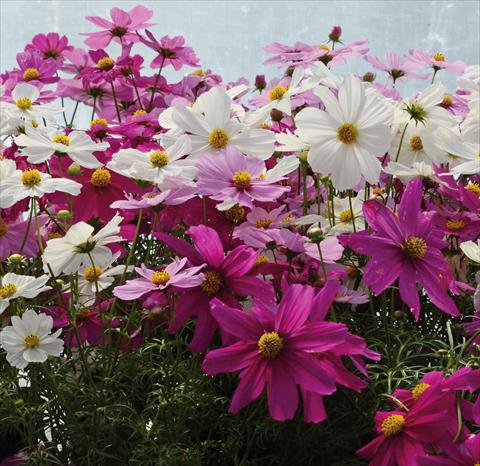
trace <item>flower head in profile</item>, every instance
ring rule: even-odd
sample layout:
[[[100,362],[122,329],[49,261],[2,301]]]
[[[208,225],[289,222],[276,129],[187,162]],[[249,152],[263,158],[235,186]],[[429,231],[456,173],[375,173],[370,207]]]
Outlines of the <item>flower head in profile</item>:
[[[371,257],[365,268],[364,282],[378,295],[398,279],[398,286],[401,299],[412,309],[416,321],[420,318],[420,303],[417,287],[417,282],[422,285],[433,304],[446,313],[457,316],[459,312],[453,300],[447,293],[452,276],[449,264],[440,251],[448,245],[443,239],[444,231],[434,225],[434,217],[431,212],[422,212],[421,207],[423,182],[421,178],[414,178],[408,185],[402,197],[398,210],[398,216],[380,202],[373,200],[365,202],[363,207],[364,217],[373,231],[369,236],[366,231],[340,237],[341,242],[355,251]]]
[[[397,54],[392,52],[385,52],[385,62],[380,61],[377,57],[370,55],[365,55],[364,59],[374,67],[375,69],[386,72],[394,85],[398,79],[398,81],[409,78],[420,79],[426,79],[429,75],[424,75],[414,72],[423,65],[406,58],[404,58]]]
[[[217,300],[212,303],[212,314],[219,324],[223,331],[233,336],[234,342],[228,346],[208,352],[201,368],[209,375],[214,375],[219,373],[240,371],[240,382],[232,399],[230,410],[234,414],[258,398],[266,387],[270,415],[273,419],[281,421],[293,418],[297,409],[299,400],[298,388],[321,395],[332,394],[335,390],[335,377],[325,369],[313,354],[321,354],[341,344],[347,336],[346,327],[342,324],[327,322],[312,322],[308,321],[314,299],[314,289],[298,285],[292,285],[285,294],[279,305],[273,309],[260,303],[254,305],[249,313],[238,309],[234,309]]]
[[[127,281],[126,285],[117,286],[112,293],[119,298],[125,300],[130,300],[137,299],[148,293],[155,291],[163,290],[171,286],[177,288],[190,288],[199,286],[203,281],[203,274],[199,273],[206,265],[202,265],[193,267],[185,267],[187,263],[187,258],[180,259],[175,257],[173,262],[159,270],[151,270],[144,267],[145,266],[135,268],[135,270],[142,278]]]
[[[361,82],[352,76],[345,78],[338,91],[338,99],[327,87],[317,87],[314,92],[323,100],[326,111],[313,108],[307,108],[299,112],[296,118],[298,128],[297,132],[300,138],[311,145],[308,155],[308,161],[313,171],[331,176],[334,187],[341,190],[354,188],[360,181],[362,176],[372,184],[378,182],[382,166],[377,158],[384,155],[390,146],[391,138],[390,124],[392,115],[388,108],[383,104],[380,96],[366,92]]]
[[[19,298],[33,298],[37,296],[41,293],[50,289],[51,287],[46,285],[46,284],[50,277],[46,275],[38,277],[20,275],[9,272],[0,278],[0,314],[8,307],[11,300]]]
[[[291,188],[279,185],[278,182],[284,179],[283,177],[265,177],[265,163],[261,160],[247,157],[232,147],[219,154],[214,153],[203,156],[197,164],[198,172],[198,179],[197,186],[199,194],[206,195],[215,200],[227,202],[229,207],[235,203],[244,206],[253,207],[253,200],[264,202],[273,201],[277,199]]]
[[[12,325],[4,328],[0,333],[0,345],[7,353],[7,360],[14,368],[23,369],[30,363],[38,363],[45,362],[49,356],[60,356],[63,349],[63,341],[58,338],[62,330],[58,330],[52,334],[53,318],[42,313],[38,315],[33,309],[27,309],[21,317],[16,316],[12,316],[11,321]]]
[[[152,23],[146,23],[153,15],[153,11],[143,6],[138,5],[127,11],[115,7],[110,10],[111,21],[105,19],[97,16],[87,16],[86,20],[103,29],[101,31],[95,32],[81,33],[88,37],[84,43],[93,49],[103,49],[107,47],[112,40],[121,43],[139,42],[139,38],[136,32],[153,25]]]
[[[123,239],[118,235],[123,218],[117,214],[104,227],[94,234],[94,227],[84,222],[79,222],[71,226],[64,237],[49,240],[43,254],[44,269],[52,271],[55,276],[63,272],[67,274],[77,271],[81,266],[90,267],[92,260],[94,264],[99,264],[111,257],[112,251],[105,245],[118,242]]]
[[[410,49],[409,54],[411,61],[415,62],[421,65],[430,65],[433,69],[436,74],[439,70],[446,69],[458,73],[462,73],[465,71],[466,65],[463,61],[458,60],[458,61],[451,62],[447,61],[445,56],[443,53],[439,52],[430,55],[420,50]]]

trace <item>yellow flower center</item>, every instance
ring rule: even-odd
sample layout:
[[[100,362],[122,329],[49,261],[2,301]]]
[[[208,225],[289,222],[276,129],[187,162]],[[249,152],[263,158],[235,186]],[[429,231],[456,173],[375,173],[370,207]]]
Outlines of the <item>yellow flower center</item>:
[[[191,74],[192,76],[203,77],[207,74],[201,69],[198,69],[194,71]]]
[[[263,123],[259,125],[259,128],[262,129],[270,130],[272,126],[268,123]]]
[[[445,61],[445,57],[443,53],[437,53],[433,55],[433,59],[437,61]]]
[[[19,109],[24,110],[30,109],[32,106],[32,100],[26,97],[22,97],[17,100],[16,101],[16,105]]]
[[[103,188],[108,187],[111,183],[111,176],[110,171],[104,168],[99,168],[94,171],[91,177],[90,181],[95,187],[99,188]]]
[[[31,122],[31,123],[34,128],[38,128],[39,125],[38,124],[36,121],[37,120],[32,119]]]
[[[258,342],[258,346],[259,352],[264,358],[269,359],[273,359],[277,357],[283,349],[284,345],[282,337],[276,332],[275,331],[271,332],[266,332],[259,338]]]
[[[32,67],[25,70],[23,74],[23,78],[25,81],[29,81],[33,80],[38,79],[40,75],[39,71],[35,68]]]
[[[383,195],[384,191],[381,187],[376,187],[373,189],[373,193],[376,195]]]
[[[475,183],[471,182],[466,186],[466,189],[472,192],[478,196],[480,197],[480,185],[479,183]]]
[[[417,135],[418,136],[412,136],[409,141],[410,146],[412,151],[417,152],[419,152],[423,150],[423,143],[421,137]]]
[[[270,262],[269,261],[268,257],[264,255],[261,255],[256,259],[255,264],[256,265],[260,265],[266,263]]]
[[[39,171],[35,169],[28,169],[22,173],[21,178],[22,184],[27,187],[32,187],[39,184],[41,181],[41,176]]]
[[[403,415],[393,414],[384,419],[381,425],[381,431],[386,437],[399,434],[402,431],[405,424],[405,419]]]
[[[284,87],[278,85],[271,89],[268,95],[269,100],[272,101],[281,99],[286,92],[288,91],[288,87]]]
[[[100,69],[105,71],[113,68],[114,62],[112,58],[108,57],[102,57],[97,63],[97,67]]]
[[[347,223],[351,221],[352,219],[352,214],[350,209],[346,209],[339,214],[339,218],[340,222],[345,223]]]
[[[140,109],[136,110],[133,114],[135,116],[147,114],[147,112],[146,111],[142,109]]]
[[[157,168],[161,168],[169,164],[169,158],[168,154],[164,151],[158,150],[156,150],[151,153],[150,157],[150,161],[153,166]]]
[[[465,223],[462,219],[458,219],[456,220],[448,220],[446,226],[448,230],[456,231],[464,229]]]
[[[210,146],[217,150],[223,149],[227,146],[229,141],[229,137],[226,131],[222,129],[218,128],[217,128],[210,132],[208,139],[208,142]]]
[[[319,46],[319,49],[322,50],[330,51],[331,50],[329,46],[324,44],[323,44]]]
[[[223,284],[223,279],[220,273],[212,270],[204,272],[204,279],[200,286],[205,293],[210,296],[216,294],[222,288]]]
[[[415,401],[417,401],[420,396],[430,387],[430,385],[426,383],[421,383],[417,385],[416,385],[412,391],[412,396]]]
[[[446,94],[443,98],[442,101],[442,105],[446,107],[448,107],[452,105],[453,101],[452,97],[450,95]]]
[[[255,226],[258,228],[267,228],[271,225],[272,221],[273,220],[266,218],[265,218],[257,220]]]
[[[246,171],[237,171],[234,175],[232,179],[233,185],[239,189],[244,189],[242,190],[249,188],[251,184],[251,175]]]
[[[91,283],[97,281],[100,276],[102,272],[102,270],[99,266],[95,266],[95,268],[91,267],[87,267],[84,271],[83,275],[84,275],[85,280]]]
[[[52,239],[56,239],[61,238],[63,237],[62,233],[61,233],[58,231],[51,231],[53,232],[48,232],[45,238],[46,241],[48,241]]]
[[[16,285],[12,284],[6,284],[2,286],[0,286],[0,299],[6,299],[10,297],[16,293],[17,289]]]
[[[152,275],[151,280],[152,283],[157,286],[163,285],[167,283],[170,279],[171,278],[169,274],[169,273],[164,270],[160,270],[162,271],[157,271]]]
[[[358,133],[357,128],[353,124],[349,123],[344,123],[337,128],[337,139],[341,142],[345,144],[352,144],[356,142]]]
[[[402,248],[403,251],[406,255],[415,259],[420,259],[424,257],[427,251],[427,246],[423,238],[413,236],[410,237],[403,243]]]
[[[69,146],[71,142],[69,137],[67,135],[63,134],[58,134],[52,138],[52,142],[61,144],[67,146]]]
[[[8,232],[9,228],[7,223],[0,219],[0,238],[4,236]]]
[[[245,215],[245,209],[241,206],[239,204],[235,204],[235,205],[226,211],[224,213],[226,219],[235,224],[239,223],[240,221],[244,219]]]
[[[100,118],[96,118],[90,122],[90,128],[91,128],[95,125],[101,125],[107,127],[108,127],[108,122],[106,119]]]
[[[35,334],[29,334],[24,337],[24,343],[25,349],[34,349],[39,347],[40,345],[40,338]]]

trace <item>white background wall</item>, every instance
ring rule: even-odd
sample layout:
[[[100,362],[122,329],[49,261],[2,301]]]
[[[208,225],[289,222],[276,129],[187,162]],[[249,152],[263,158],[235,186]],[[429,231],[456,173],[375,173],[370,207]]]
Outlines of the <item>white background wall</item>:
[[[140,3],[154,9],[154,22],[159,24],[152,29],[156,35],[185,35],[188,44],[194,47],[204,68],[210,68],[222,74],[227,82],[242,75],[251,81],[257,73],[274,74],[276,68],[261,66],[266,57],[261,47],[274,41],[292,44],[297,40],[320,44],[326,37],[332,25],[341,24],[347,41],[369,37],[371,53],[382,56],[385,51],[405,52],[412,47],[423,49],[432,53],[441,51],[451,60],[461,59],[470,64],[480,62],[480,1],[429,1],[425,0],[369,1],[365,0],[349,1],[165,1],[141,0],[137,1],[17,0],[1,0],[0,70],[10,69],[15,66],[15,56],[36,33],[54,31],[68,35],[72,44],[82,46],[84,38],[78,33],[97,30],[96,26],[84,20],[85,15],[108,17],[109,9],[116,6],[127,10]],[[354,71],[359,74],[370,69],[368,64],[356,58],[352,67],[340,68],[339,72]],[[455,75],[449,73],[446,83],[453,87]],[[408,90],[415,90],[418,84],[413,82]]]

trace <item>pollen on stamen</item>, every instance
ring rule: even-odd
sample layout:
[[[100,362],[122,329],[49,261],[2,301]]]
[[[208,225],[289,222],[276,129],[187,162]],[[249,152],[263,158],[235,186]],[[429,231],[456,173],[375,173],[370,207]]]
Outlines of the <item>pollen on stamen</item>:
[[[98,68],[103,71],[107,71],[113,68],[114,64],[114,63],[113,59],[107,56],[102,58],[97,62],[97,68]]]
[[[278,85],[271,89],[268,95],[269,100],[272,101],[281,99],[286,92],[288,91],[288,87],[284,87]]]
[[[158,150],[154,150],[150,155],[150,162],[154,167],[158,168],[162,168],[169,164],[169,158],[168,154],[164,151]]]
[[[445,61],[445,55],[442,53],[436,53],[431,57],[435,60],[438,61]]]
[[[381,425],[381,430],[383,434],[387,437],[399,434],[402,431],[405,424],[405,416],[398,414],[394,414],[389,416],[384,419]]]
[[[267,228],[272,224],[272,220],[267,218],[265,218],[257,220],[255,226],[258,228]]]
[[[415,152],[419,152],[423,150],[423,142],[420,136],[416,135],[410,138],[409,142],[411,150]]]
[[[40,75],[39,71],[35,68],[32,67],[25,70],[23,74],[23,79],[26,81],[30,81],[38,79],[40,76]]]
[[[158,271],[154,272],[151,278],[151,282],[155,285],[158,286],[166,284],[170,279],[171,278],[169,273],[164,270],[160,270],[162,271]]]
[[[16,285],[14,284],[6,284],[2,286],[0,286],[0,299],[6,299],[12,296],[16,293],[17,289]]]
[[[460,219],[451,219],[453,220],[448,220],[446,224],[447,229],[451,231],[457,231],[461,230],[465,227],[465,223],[464,220]]]
[[[223,285],[223,279],[220,273],[213,270],[209,270],[204,272],[204,279],[200,286],[205,293],[210,296],[214,295],[219,292]]]
[[[92,185],[98,188],[103,188],[108,187],[111,183],[112,178],[110,173],[108,169],[103,168],[99,168],[94,171],[91,177],[90,181]]]
[[[22,97],[15,101],[17,108],[18,108],[22,110],[27,110],[31,108],[32,106],[32,100],[26,97]]]
[[[259,353],[266,359],[273,359],[277,357],[281,352],[284,347],[284,342],[282,338],[277,332],[274,331],[270,332],[266,332],[262,334],[258,341],[258,345]]]
[[[239,189],[243,190],[248,189],[251,185],[251,176],[249,172],[245,171],[237,171],[234,175],[232,179],[233,185]]]
[[[351,123],[344,123],[337,128],[337,139],[341,142],[348,145],[355,143],[358,135],[358,131],[356,127]]]
[[[83,273],[85,280],[91,283],[98,281],[102,273],[102,269],[98,266],[95,266],[95,268],[91,267],[87,267],[84,271]]]
[[[71,144],[71,140],[70,139],[67,135],[63,134],[58,134],[52,138],[52,142],[68,146]]]
[[[29,334],[24,337],[24,343],[25,349],[34,349],[39,347],[40,345],[40,338],[35,334]]]
[[[39,184],[42,180],[41,175],[39,171],[35,169],[28,169],[22,173],[21,177],[21,181],[24,186],[28,187],[32,187]]]
[[[96,118],[90,122],[90,128],[91,128],[96,125],[100,125],[103,126],[108,127],[108,122],[106,119],[100,118]]]
[[[228,145],[229,139],[228,133],[224,130],[220,128],[216,128],[209,133],[208,142],[210,146],[217,150],[224,149]]]
[[[403,252],[408,256],[414,259],[421,259],[425,256],[427,251],[427,247],[426,243],[424,239],[419,237],[411,236],[403,243],[402,248]]]
[[[412,391],[412,397],[416,402],[420,397],[430,386],[429,384],[425,383],[421,383],[417,385],[416,385]]]
[[[345,223],[349,223],[352,219],[352,213],[350,209],[346,209],[339,214],[339,218],[340,222]]]

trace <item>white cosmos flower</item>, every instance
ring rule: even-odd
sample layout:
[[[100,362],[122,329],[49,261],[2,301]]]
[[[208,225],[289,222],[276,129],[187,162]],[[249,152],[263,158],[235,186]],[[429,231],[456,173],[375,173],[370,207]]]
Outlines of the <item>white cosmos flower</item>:
[[[21,147],[20,155],[27,157],[28,162],[35,164],[43,163],[48,160],[56,152],[60,154],[67,154],[73,161],[86,168],[97,168],[103,165],[91,154],[95,151],[100,151],[108,149],[109,143],[95,143],[85,132],[79,131],[72,131],[69,135],[51,129],[35,128],[28,129],[27,127],[25,134],[21,134],[15,138],[16,144]]]
[[[120,223],[124,218],[116,214],[102,229],[92,236],[94,229],[92,226],[84,222],[79,222],[71,226],[64,237],[49,240],[43,254],[44,271],[48,270],[47,263],[55,276],[61,273],[69,274],[78,271],[81,266],[89,267],[92,259],[95,265],[110,260],[112,254],[110,249],[106,245],[112,243],[122,241],[121,237],[117,236],[120,231]]]
[[[57,337],[61,334],[61,328],[51,335],[53,323],[52,317],[42,313],[38,315],[33,309],[27,309],[21,317],[16,316],[12,316],[11,321],[12,325],[4,328],[0,333],[0,344],[7,353],[7,360],[14,368],[23,369],[31,362],[45,362],[48,356],[60,356],[63,349],[63,341]]]
[[[365,227],[363,215],[363,206],[365,191],[361,189],[355,197],[351,197],[351,202],[348,197],[342,198],[334,197],[334,207],[335,225],[333,225],[329,233],[331,235],[337,235],[343,233],[354,232],[353,223],[355,224],[355,230],[358,231],[363,230]],[[350,201],[352,205],[350,209]]]
[[[123,273],[125,269],[125,265],[111,266],[117,260],[120,255],[120,252],[117,253],[109,257],[102,257],[98,262],[94,262],[95,268],[90,261],[89,266],[84,265],[79,269],[78,286],[79,298],[79,302],[84,305],[91,305],[92,297],[94,297],[97,291],[101,291],[109,287],[114,281],[114,277]],[[133,266],[129,266],[128,271],[133,270]]]
[[[28,121],[35,121],[42,118],[48,119],[52,119],[54,115],[62,111],[61,107],[54,106],[50,104],[41,104],[37,101],[40,96],[40,92],[38,88],[27,83],[22,82],[16,85],[12,92],[13,103],[2,101],[0,103],[13,118],[20,117]]]
[[[469,144],[465,144],[466,148],[462,155],[461,163],[457,164],[452,170],[453,173],[457,175],[473,175],[480,174],[480,145]]]
[[[186,155],[190,153],[191,149],[190,139],[186,134],[178,138],[174,144],[165,151],[161,150],[155,150],[148,152],[142,152],[135,149],[127,149],[121,150],[114,155],[112,159],[107,165],[109,169],[128,177],[154,182],[158,185],[162,184],[166,177],[181,177],[193,180],[197,172],[194,162],[188,159],[181,159]]]
[[[215,87],[200,96],[191,107],[183,106],[176,106],[172,112],[171,117],[177,127],[162,135],[161,144],[168,149],[175,141],[178,136],[187,133],[190,139],[192,148],[189,158],[196,159],[206,152],[222,150],[231,145],[235,146],[239,151],[249,156],[265,160],[271,156],[274,150],[274,134],[266,129],[253,129],[246,124],[240,122],[236,117],[232,117],[232,98],[221,88]]]
[[[421,176],[421,177],[434,179],[442,183],[436,176],[431,164],[428,164],[424,162],[414,162],[411,167],[403,165],[397,162],[391,161],[388,166],[383,169],[383,171],[396,177],[400,179],[405,185],[412,179]]]
[[[309,150],[311,146],[306,142],[301,139],[298,135],[287,131],[287,132],[275,133],[275,139],[278,144],[274,149],[278,152],[300,152],[304,150]]]
[[[321,98],[327,111],[311,108],[302,109],[296,117],[297,134],[311,146],[308,156],[308,161],[314,173],[331,174],[333,186],[339,190],[352,189],[360,180],[362,175],[371,184],[378,182],[382,166],[376,157],[383,156],[390,146],[391,132],[389,125],[391,121],[391,112],[379,96],[373,93],[365,94],[365,88],[359,80],[352,76],[347,76],[339,87],[338,98],[326,87],[316,88],[314,92]]]
[[[467,241],[460,244],[460,248],[468,258],[477,263],[480,264],[480,238],[476,243],[473,241]]]
[[[79,183],[63,178],[52,178],[49,174],[41,172],[35,169],[28,169],[24,171],[16,170],[9,177],[2,181],[0,188],[0,208],[6,208],[10,207],[17,202],[28,197],[40,197],[46,194],[61,191],[75,196],[79,194],[82,187]]]
[[[0,280],[0,314],[8,307],[10,300],[12,300],[20,297],[27,298],[31,298],[35,297],[42,292],[50,289],[50,286],[45,286],[50,277],[46,275],[37,278],[32,276],[18,275],[14,273],[6,273]]]

